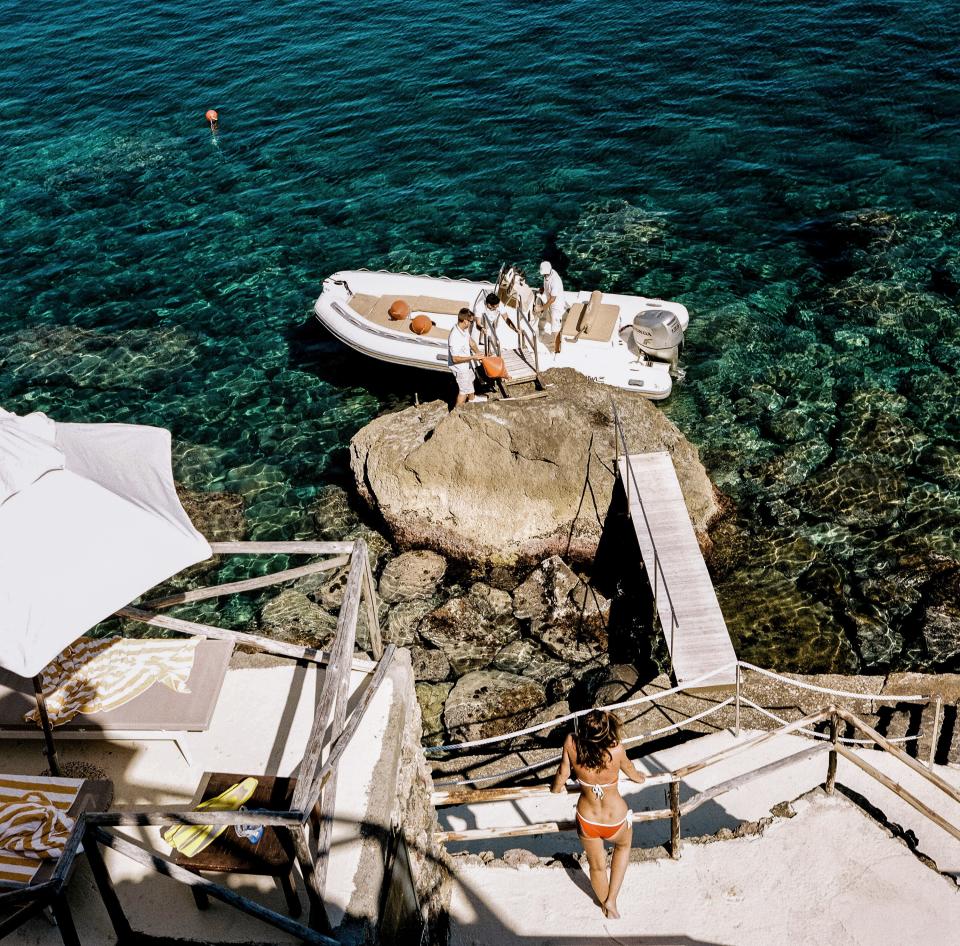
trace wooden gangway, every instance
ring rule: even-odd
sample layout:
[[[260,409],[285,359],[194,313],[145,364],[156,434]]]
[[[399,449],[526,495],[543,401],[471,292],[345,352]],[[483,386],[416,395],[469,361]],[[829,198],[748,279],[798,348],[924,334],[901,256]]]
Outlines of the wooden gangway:
[[[729,668],[696,687],[703,688],[736,686],[736,657],[711,579],[697,541],[670,454],[666,452],[618,455],[618,470],[628,501],[628,507],[670,653],[673,671],[678,686],[724,667]]]

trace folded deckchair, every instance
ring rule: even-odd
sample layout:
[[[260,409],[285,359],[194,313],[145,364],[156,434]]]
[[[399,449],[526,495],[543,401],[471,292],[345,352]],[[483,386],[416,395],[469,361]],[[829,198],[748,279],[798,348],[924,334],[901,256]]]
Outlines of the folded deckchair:
[[[72,861],[66,865],[62,888],[51,890],[49,883],[61,862],[60,857],[30,858],[18,852],[0,851],[0,939],[45,908],[52,908],[66,946],[80,946],[63,890],[73,869]],[[76,820],[84,811],[106,811],[112,794],[112,784],[106,780],[84,780],[0,774],[0,804],[17,804],[30,799],[48,801],[67,817],[76,831]],[[60,849],[67,839],[58,837]]]
[[[157,682],[132,699],[106,712],[80,713],[54,729],[54,739],[91,739],[138,740],[157,739],[174,741],[187,762],[192,763],[183,737],[190,732],[201,732],[208,729],[217,703],[233,648],[233,642],[203,639],[197,644],[192,667],[183,693]],[[31,680],[0,670],[0,738],[43,738],[43,732],[36,723],[25,720],[26,715],[37,709]]]

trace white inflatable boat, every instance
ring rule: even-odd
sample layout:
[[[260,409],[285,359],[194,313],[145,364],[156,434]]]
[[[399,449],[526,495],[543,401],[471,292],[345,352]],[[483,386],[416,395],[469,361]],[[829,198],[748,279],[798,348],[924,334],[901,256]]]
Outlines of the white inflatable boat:
[[[560,351],[555,354],[556,340],[549,322],[538,311],[537,297],[518,268],[504,266],[495,284],[377,271],[339,271],[324,280],[322,292],[315,304],[315,318],[342,342],[361,353],[389,363],[447,372],[447,337],[460,308],[483,309],[476,303],[493,290],[506,306],[507,317],[495,325],[476,326],[477,338],[487,353],[503,356],[513,382],[539,380],[540,373],[552,367],[570,367],[601,383],[634,391],[656,400],[668,397],[678,371],[677,361],[690,315],[682,304],[642,297],[582,291],[565,293],[566,313],[562,322]]]

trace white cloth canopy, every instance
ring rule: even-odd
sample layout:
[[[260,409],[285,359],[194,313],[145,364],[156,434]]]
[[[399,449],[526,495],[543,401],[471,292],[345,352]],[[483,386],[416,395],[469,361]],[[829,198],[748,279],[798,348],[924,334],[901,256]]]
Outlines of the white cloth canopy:
[[[84,632],[156,584],[212,554],[206,539],[193,527],[176,494],[172,473],[170,433],[163,429],[136,425],[55,423],[41,413],[20,417],[0,409],[0,667],[31,678]]]

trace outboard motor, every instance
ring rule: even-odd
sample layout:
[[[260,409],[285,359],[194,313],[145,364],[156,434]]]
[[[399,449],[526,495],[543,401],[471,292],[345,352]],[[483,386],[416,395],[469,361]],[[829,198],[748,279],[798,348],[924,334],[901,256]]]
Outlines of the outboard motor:
[[[680,349],[684,338],[682,326],[676,315],[666,309],[646,309],[635,315],[632,326],[627,327],[623,332],[630,349],[653,359],[669,363],[673,374],[677,372]]]

